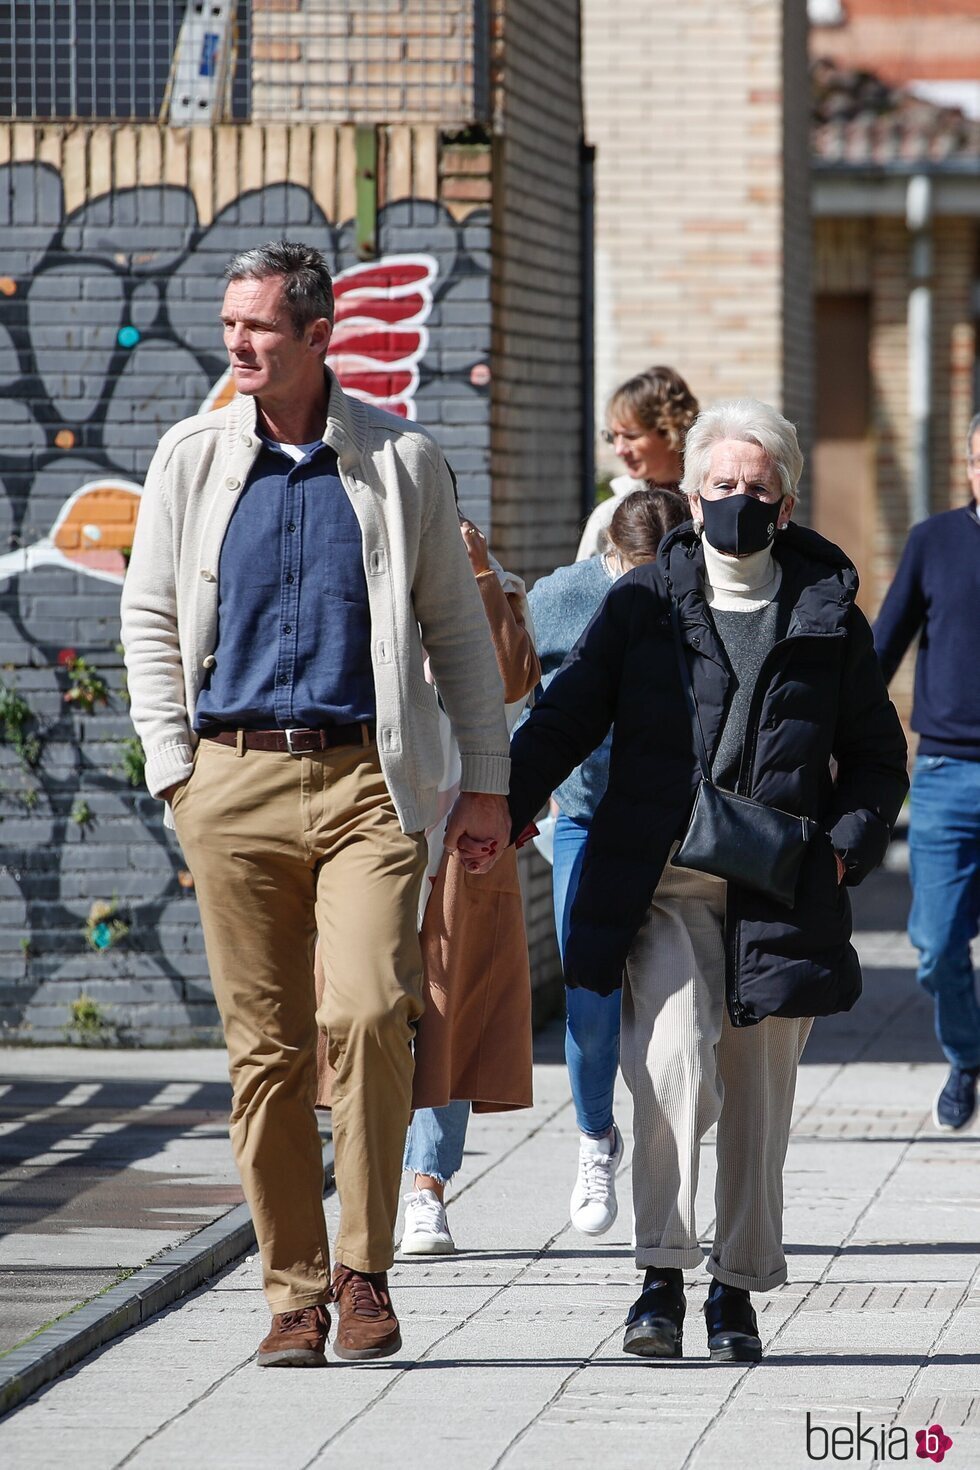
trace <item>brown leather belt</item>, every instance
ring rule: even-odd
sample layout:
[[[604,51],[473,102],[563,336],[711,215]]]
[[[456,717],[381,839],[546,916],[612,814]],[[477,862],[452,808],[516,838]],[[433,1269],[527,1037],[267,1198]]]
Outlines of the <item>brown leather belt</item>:
[[[362,722],[311,729],[305,728],[283,730],[224,729],[201,731],[202,738],[240,748],[300,755],[321,751],[332,747],[357,745],[368,746],[375,739],[375,724]]]

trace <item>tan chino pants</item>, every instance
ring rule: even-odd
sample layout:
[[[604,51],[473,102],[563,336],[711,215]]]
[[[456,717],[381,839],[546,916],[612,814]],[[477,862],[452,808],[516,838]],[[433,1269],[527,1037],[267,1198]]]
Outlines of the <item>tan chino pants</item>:
[[[384,1271],[392,1264],[401,1162],[411,1103],[413,1026],[421,1012],[421,965],[416,919],[426,854],[424,836],[402,832],[374,747],[342,747],[305,756],[249,751],[204,740],[197,747],[193,774],[172,798],[175,826],[196,886],[215,997],[223,1022],[233,1093],[230,1135],[260,1247],[266,1298],[275,1313],[326,1301],[330,1267],[322,1198],[321,1152],[314,1108],[317,1023],[328,1032],[335,1083],[332,1124],[342,1224],[335,1245],[336,1260],[360,1271]],[[312,948],[318,932],[327,982],[320,1011],[316,1012]]]
[[[765,1292],[786,1280],[786,1265],[782,1245],[783,1169],[788,1143],[798,1064],[813,1020],[770,1017],[751,1027],[734,1029],[725,1010],[725,882],[668,865],[628,958],[623,997],[621,1044],[622,1069],[634,1101],[633,1183],[637,1266],[692,1268],[703,1263],[695,1217],[701,1140],[717,1121],[716,1223],[708,1271],[727,1285]]]

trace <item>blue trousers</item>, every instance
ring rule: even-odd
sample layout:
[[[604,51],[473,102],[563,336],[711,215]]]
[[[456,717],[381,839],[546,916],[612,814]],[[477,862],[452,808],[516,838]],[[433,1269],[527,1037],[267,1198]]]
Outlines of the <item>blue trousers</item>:
[[[566,988],[566,1016],[565,1055],[578,1128],[584,1133],[596,1137],[606,1137],[613,1124],[613,1095],[619,1063],[619,1047],[621,992],[601,996],[587,990]],[[556,929],[562,962],[570,929],[570,917],[581,874],[590,824],[561,814],[557,819],[554,836],[553,894]]]
[[[909,922],[909,937],[919,952],[918,981],[933,998],[936,1036],[950,1065],[962,1068],[980,1068],[980,1008],[969,946],[980,928],[980,761],[965,761],[942,756],[919,756],[915,762],[912,781],[909,844],[913,899]]]
[[[565,1053],[577,1123],[580,1131],[594,1137],[606,1137],[613,1124],[613,1095],[619,1062],[620,992],[604,997],[582,989],[566,989],[567,1011]],[[461,1167],[470,1107],[468,1102],[453,1102],[439,1109],[417,1109],[408,1133],[403,1169],[447,1182]],[[556,930],[562,960],[570,926],[570,914],[580,877],[590,824],[561,815],[556,822],[554,838],[553,894]]]

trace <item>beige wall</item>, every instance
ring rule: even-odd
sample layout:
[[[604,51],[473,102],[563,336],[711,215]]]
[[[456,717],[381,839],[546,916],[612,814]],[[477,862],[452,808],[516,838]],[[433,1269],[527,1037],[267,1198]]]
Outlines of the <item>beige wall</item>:
[[[803,5],[797,0],[687,0],[681,6],[662,0],[584,0],[584,78],[587,140],[596,145],[597,407],[624,376],[654,362],[668,362],[680,370],[702,402],[751,393],[782,407],[807,428],[810,359],[809,210],[806,142],[808,99]]]
[[[867,345],[871,391],[869,450],[872,464],[868,570],[863,591],[864,607],[873,616],[890,584],[909,532],[913,448],[908,415],[908,311],[910,240],[904,219],[895,217],[850,220],[823,218],[815,224],[815,284],[819,293],[867,295],[870,302],[870,339]],[[972,413],[975,336],[972,292],[980,233],[975,220],[940,216],[933,225],[933,409],[931,447],[931,511],[938,512],[963,502],[966,495],[964,460],[966,431]],[[896,677],[892,692],[904,717],[910,710],[914,657],[909,655]]]
[[[354,0],[252,0],[252,117],[256,122],[287,117],[341,122],[432,121],[447,127],[468,124],[473,118],[474,58],[473,4],[468,0],[398,0],[381,7]]]

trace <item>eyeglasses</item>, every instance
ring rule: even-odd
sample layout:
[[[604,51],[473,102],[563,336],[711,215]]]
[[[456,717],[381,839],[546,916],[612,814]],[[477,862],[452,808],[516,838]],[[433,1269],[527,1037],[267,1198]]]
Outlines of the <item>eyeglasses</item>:
[[[625,440],[628,443],[633,443],[650,431],[642,429],[638,431],[613,431],[609,429],[604,429],[601,433],[601,440],[608,445],[614,445],[617,439]]]

